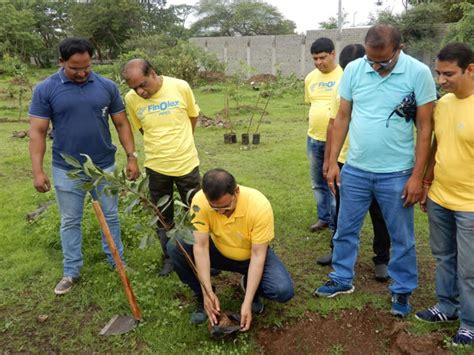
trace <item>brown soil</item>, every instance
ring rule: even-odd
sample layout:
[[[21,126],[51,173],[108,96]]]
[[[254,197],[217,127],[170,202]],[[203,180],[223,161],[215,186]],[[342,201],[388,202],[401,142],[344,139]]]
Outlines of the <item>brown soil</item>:
[[[271,74],[257,74],[259,75],[255,75],[249,78],[246,82],[250,84],[251,83],[258,83],[275,81],[277,80],[276,76],[275,76]]]
[[[265,329],[259,332],[257,341],[260,346],[260,354],[325,354],[336,353],[359,354],[375,354],[388,352],[392,354],[448,354],[448,351],[443,349],[443,334],[436,333],[426,336],[417,336],[409,334],[406,329],[408,323],[398,321],[389,314],[367,307],[361,311],[353,310],[344,310],[337,314],[332,314],[325,318],[316,313],[308,312],[297,322],[282,329]]]
[[[199,73],[199,78],[209,83],[214,82],[220,82],[225,81],[226,77],[225,73],[221,72],[211,71],[202,71],[200,72]]]

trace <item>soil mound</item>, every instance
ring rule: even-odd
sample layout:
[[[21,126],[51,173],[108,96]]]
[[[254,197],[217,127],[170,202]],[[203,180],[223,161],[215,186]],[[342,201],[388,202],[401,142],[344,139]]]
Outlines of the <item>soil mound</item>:
[[[260,347],[260,354],[332,354],[337,353],[360,354],[375,354],[380,353],[401,354],[449,354],[447,350],[443,349],[443,335],[438,333],[421,336],[416,336],[408,333],[406,329],[409,323],[398,321],[389,314],[367,307],[361,311],[353,310],[344,310],[336,314],[332,314],[326,317],[308,311],[301,320],[282,329],[264,329],[258,334],[257,341]]]

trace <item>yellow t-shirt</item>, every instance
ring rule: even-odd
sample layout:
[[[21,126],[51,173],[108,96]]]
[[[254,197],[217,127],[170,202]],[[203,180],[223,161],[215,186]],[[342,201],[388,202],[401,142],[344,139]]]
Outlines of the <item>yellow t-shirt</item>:
[[[270,203],[262,193],[254,189],[243,186],[239,186],[240,190],[237,198],[236,207],[232,215],[229,217],[220,214],[211,208],[202,190],[197,193],[194,197],[191,206],[199,206],[199,210],[196,214],[193,220],[194,227],[200,232],[210,233],[212,239],[215,245],[222,255],[230,259],[240,261],[250,259],[252,244],[262,244],[271,241],[274,237],[274,229],[273,212]]]
[[[142,99],[133,89],[126,94],[125,99],[128,114],[135,129],[143,129],[144,135],[144,143],[145,161],[144,166],[164,175],[173,176],[182,176],[191,172],[199,163],[197,152],[195,147],[190,117],[197,117],[199,113],[199,108],[189,85],[186,81],[170,77],[163,76],[163,84],[159,91],[148,99]]]
[[[332,93],[330,111],[329,115],[330,119],[335,119],[336,116],[339,108],[340,103],[339,88],[339,81]],[[338,160],[340,163],[344,164],[346,160],[348,151],[349,149],[349,134],[347,134],[346,138],[342,147],[339,155]]]
[[[332,94],[343,73],[342,69],[339,65],[331,72],[326,74],[321,72],[316,68],[305,77],[305,102],[311,104],[309,115],[309,123],[308,136],[316,140],[322,141],[326,141],[327,126],[329,121],[329,108],[331,104]]]
[[[438,146],[435,159],[434,180],[429,192],[429,198],[445,208],[455,211],[474,212],[474,95],[464,99],[459,99],[453,94],[447,94],[440,99],[436,105],[434,117],[434,128]]]

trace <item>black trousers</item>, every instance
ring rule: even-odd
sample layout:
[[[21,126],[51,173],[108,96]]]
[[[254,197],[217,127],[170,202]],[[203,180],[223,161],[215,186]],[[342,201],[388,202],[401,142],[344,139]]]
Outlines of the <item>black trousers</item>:
[[[375,255],[372,259],[375,265],[382,264],[388,264],[390,257],[390,245],[391,247],[390,237],[380,207],[374,198],[369,208],[369,212],[372,222],[374,235],[373,244],[373,251]],[[337,232],[337,219],[339,211],[340,201],[339,190],[336,183],[335,185],[336,193],[336,216],[335,229]],[[331,237],[330,247],[331,245],[331,251],[333,248],[333,241]],[[342,163],[338,163],[341,170],[343,166]]]
[[[201,176],[200,178],[199,167],[195,167],[190,173],[178,177],[165,175],[148,168],[146,170],[149,180],[149,189],[152,202],[156,204],[163,196],[170,196],[171,200],[170,205],[161,211],[167,225],[171,227],[174,223],[174,206],[173,199],[174,185],[175,185],[182,201],[189,205],[195,193],[200,190]],[[168,239],[166,235],[166,231],[162,223],[158,221],[157,226],[157,232],[165,257],[168,257],[166,246]]]

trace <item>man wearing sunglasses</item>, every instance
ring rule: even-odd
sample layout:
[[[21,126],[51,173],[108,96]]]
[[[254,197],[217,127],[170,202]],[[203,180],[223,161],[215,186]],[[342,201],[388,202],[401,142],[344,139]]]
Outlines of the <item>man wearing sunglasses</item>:
[[[354,269],[359,245],[359,233],[371,202],[374,197],[381,209],[391,240],[391,254],[387,272],[393,281],[389,287],[392,297],[391,314],[405,318],[410,312],[409,297],[417,286],[417,275],[414,230],[414,215],[413,206],[421,197],[423,176],[430,148],[432,130],[431,116],[436,95],[435,85],[429,67],[402,52],[400,30],[388,25],[376,25],[369,29],[365,38],[366,56],[349,63],[340,82],[340,106],[334,122],[327,177],[329,187],[334,191],[334,183],[339,186],[341,203],[336,234],[334,238],[333,265],[334,271],[329,274],[330,281],[315,290],[315,295],[323,297],[333,297],[340,294],[353,292]],[[387,118],[406,96],[413,92],[416,98],[416,141],[415,145],[413,120],[393,119],[387,126]],[[338,155],[349,130],[350,144],[347,159],[341,174],[337,163]]]
[[[176,272],[182,281],[192,289],[197,300],[198,306],[191,316],[191,322],[195,324],[203,323],[209,318],[212,325],[216,325],[220,309],[220,302],[211,285],[210,268],[239,273],[242,275],[241,284],[245,294],[241,309],[241,331],[248,331],[252,321],[252,314],[263,313],[264,306],[260,297],[283,303],[289,301],[293,296],[294,292],[292,280],[285,267],[269,246],[270,241],[274,238],[274,225],[272,207],[264,195],[257,190],[237,184],[234,177],[224,169],[212,169],[203,176],[202,189],[194,196],[191,207],[194,212],[193,224],[196,229],[194,233],[195,245],[183,244],[189,254],[193,255],[199,277],[204,282],[202,286],[183,256],[174,243],[168,243],[168,251],[173,261]],[[203,292],[201,287],[206,287],[209,293]]]

